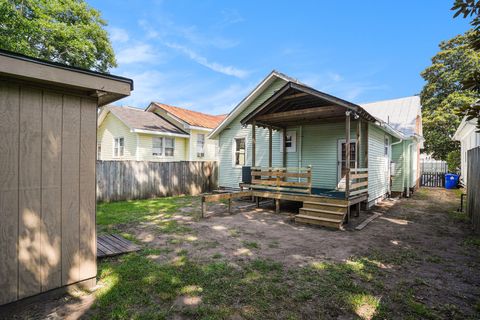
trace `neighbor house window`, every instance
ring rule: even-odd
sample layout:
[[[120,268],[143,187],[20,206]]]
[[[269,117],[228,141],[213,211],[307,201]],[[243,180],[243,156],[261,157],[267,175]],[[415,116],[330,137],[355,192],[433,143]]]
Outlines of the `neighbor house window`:
[[[205,138],[205,134],[197,134],[197,157],[204,157]]]
[[[163,138],[161,137],[153,137],[152,140],[152,155],[155,156],[160,156],[162,155],[163,147]]]
[[[245,138],[235,138],[235,143],[234,148],[235,146],[234,160],[234,164],[237,166],[244,166],[245,164]]]
[[[114,157],[120,157],[124,156],[124,137],[114,138]]]
[[[385,137],[384,148],[384,155],[387,156],[389,155],[389,141],[388,137]]]
[[[101,143],[97,143],[97,159],[99,159],[100,161],[101,157]]]
[[[165,156],[174,156],[174,138],[164,138],[165,148]]]

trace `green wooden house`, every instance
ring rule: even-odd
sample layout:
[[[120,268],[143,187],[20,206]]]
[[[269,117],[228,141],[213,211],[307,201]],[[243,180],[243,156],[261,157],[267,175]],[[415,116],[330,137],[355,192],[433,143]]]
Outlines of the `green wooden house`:
[[[219,140],[219,186],[230,190],[252,190],[254,196],[276,199],[279,207],[279,200],[285,199],[303,202],[303,207],[296,217],[297,221],[330,226],[339,226],[348,218],[351,206],[359,208],[361,203],[371,206],[392,193],[410,194],[418,183],[418,156],[422,141],[420,104],[418,97],[412,97],[359,105],[319,91],[281,73],[273,71],[246,97],[235,107],[219,126],[212,131],[209,137]]]

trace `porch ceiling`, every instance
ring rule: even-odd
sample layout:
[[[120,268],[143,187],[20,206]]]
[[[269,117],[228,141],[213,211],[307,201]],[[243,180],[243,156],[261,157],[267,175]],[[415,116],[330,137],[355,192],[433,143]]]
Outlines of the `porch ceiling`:
[[[352,103],[321,92],[307,86],[292,82],[289,82],[279,90],[257,108],[240,121],[243,124],[250,124],[254,121],[259,125],[278,127],[282,127],[294,124],[302,124],[312,122],[325,122],[340,121],[345,119],[345,112],[349,110],[354,112],[365,119],[371,121],[376,121],[374,118],[359,106]]]

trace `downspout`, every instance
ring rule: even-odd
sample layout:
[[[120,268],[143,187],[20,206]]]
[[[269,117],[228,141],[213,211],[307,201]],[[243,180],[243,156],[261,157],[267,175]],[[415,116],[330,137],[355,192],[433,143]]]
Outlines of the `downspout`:
[[[391,151],[392,155],[391,156],[393,155],[393,146],[394,146],[403,142],[404,140],[401,138],[399,138],[399,141],[393,143],[392,141],[391,146]],[[403,168],[402,173],[402,182],[406,181],[405,180],[405,175],[404,177],[405,171]],[[390,194],[391,192],[392,187],[390,185],[389,190],[390,188]],[[390,172],[391,175],[395,173]]]
[[[406,197],[409,198],[410,196],[410,171],[409,169],[409,173],[407,178],[407,182]],[[415,143],[411,142],[407,147],[408,151],[408,156],[409,154],[408,161],[409,159],[408,163],[410,169],[411,160],[411,146]]]

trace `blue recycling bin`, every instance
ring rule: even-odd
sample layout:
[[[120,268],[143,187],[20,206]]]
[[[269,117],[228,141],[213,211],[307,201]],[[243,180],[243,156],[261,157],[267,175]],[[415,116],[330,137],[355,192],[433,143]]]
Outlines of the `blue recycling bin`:
[[[445,174],[445,188],[448,189],[453,189],[457,188],[458,183],[459,179],[459,175],[455,174]]]

